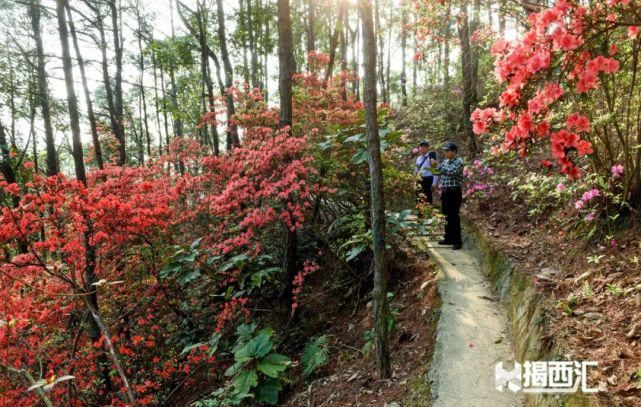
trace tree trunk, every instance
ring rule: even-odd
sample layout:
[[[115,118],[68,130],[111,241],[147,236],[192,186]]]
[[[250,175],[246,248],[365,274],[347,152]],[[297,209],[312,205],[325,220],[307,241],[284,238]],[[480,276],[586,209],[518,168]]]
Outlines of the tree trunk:
[[[63,67],[67,96],[68,110],[72,135],[72,143],[73,149],[72,153],[74,161],[76,178],[86,185],[86,174],[84,164],[81,140],[79,115],[77,99],[74,87],[73,76],[73,69],[69,46],[67,24],[65,14],[65,0],[56,0],[57,10],[58,29],[62,51],[62,57]]]
[[[391,104],[391,83],[390,79],[391,69],[391,44],[393,21],[392,22],[394,2],[390,2],[390,7],[388,16],[387,51],[387,59],[385,75],[385,85],[386,83],[385,93],[387,100],[387,102]]]
[[[254,30],[254,24],[253,13],[252,0],[246,0],[246,8],[249,40],[249,44],[251,61],[251,85],[254,89],[258,87],[258,60],[257,56],[255,39]]]
[[[443,68],[444,88],[449,90],[450,74],[449,76],[450,54],[450,31],[451,9],[451,4],[449,1],[447,5],[444,28],[444,39],[443,50],[444,54],[443,61]]]
[[[413,60],[412,69],[412,96],[416,96],[417,87],[418,65],[420,61],[416,58],[414,56]],[[413,40],[414,48],[414,52],[418,51],[418,46],[417,31],[416,27],[414,27],[413,34],[414,42]]]
[[[467,5],[465,0],[461,6],[459,33],[459,39],[461,46],[461,60],[463,83],[463,115],[462,119],[467,141],[469,154],[473,157],[477,152],[476,137],[473,132],[470,119],[472,106],[476,103],[476,85],[475,81],[476,73],[476,69],[470,43],[469,20]]]
[[[307,39],[306,46],[308,54],[316,50],[316,32],[315,28],[316,22],[316,0],[308,0],[307,5],[308,9],[307,24]]]
[[[101,51],[101,62],[103,82],[105,89],[107,104],[112,132],[116,133],[118,127],[117,123],[116,112],[114,104],[114,97],[109,72],[109,63],[107,55],[107,47],[105,31],[103,20],[104,17],[100,11],[99,6],[95,5],[93,9],[96,15],[95,25],[98,30],[100,38],[100,42],[99,47]]]
[[[154,89],[154,105],[156,124],[158,131],[158,137],[159,143],[158,147],[159,151],[159,154],[162,154],[162,139],[161,129],[160,110],[158,90],[157,60],[156,58],[155,51],[152,47],[152,55],[151,53],[153,71]],[[153,33],[151,38],[149,43],[153,43]]]
[[[116,6],[116,0],[110,0],[109,4],[111,15],[113,41],[114,45],[116,72],[115,72],[114,95],[115,128],[114,130],[115,136],[118,141],[118,156],[117,165],[124,166],[126,162],[126,143],[124,127],[124,113],[123,100],[122,77],[122,59],[123,57],[122,42],[120,38],[119,17],[118,10]]]
[[[227,111],[227,149],[229,150],[240,145],[237,129],[237,127],[233,122],[233,117],[235,113],[235,108],[232,95],[227,91],[233,84],[233,70],[227,46],[225,23],[225,17],[223,7],[222,0],[216,0],[217,7],[218,27],[218,34],[225,78],[225,96]]]
[[[383,31],[381,27],[380,17],[380,13],[379,0],[375,0],[375,35],[378,40],[378,50],[377,54],[378,66],[377,72],[381,91],[382,100],[383,104],[388,102],[387,96],[385,92],[387,88],[385,81],[384,56],[384,52]],[[364,32],[363,37],[364,39]]]
[[[145,64],[143,52],[142,38],[143,36],[143,25],[144,23],[142,19],[140,7],[138,1],[136,8],[136,14],[138,25],[138,31],[137,36],[139,51],[139,66],[140,74],[139,78],[140,94],[142,105],[142,119],[144,126],[144,132],[146,144],[146,150],[149,157],[151,156],[151,139],[149,129],[147,110],[146,94],[144,82]]]
[[[326,86],[327,86],[332,75],[335,62],[336,54],[336,48],[338,45],[340,35],[342,31],[343,20],[344,10],[343,2],[339,1],[338,5],[339,9],[335,29],[330,39],[329,57],[329,61],[327,69],[324,80]]]
[[[501,37],[505,36],[506,26],[507,1],[508,0],[499,0],[499,9],[498,13],[499,29],[499,36]]]
[[[247,37],[243,32],[240,39],[241,40],[242,58],[243,62],[242,71],[245,85],[250,83],[250,70],[249,65]],[[246,9],[245,4],[245,0],[239,0],[238,13],[238,18],[240,26],[246,29],[247,25]]]
[[[180,112],[179,111],[180,107],[177,98],[177,87],[175,77],[175,67],[173,62],[173,58],[171,58],[169,64],[169,76],[171,88],[170,93],[173,107],[172,112],[173,125],[172,123],[174,137],[183,137],[183,125]],[[174,0],[170,0],[170,20],[171,38],[174,42],[176,37],[175,35],[174,14]],[[166,146],[170,146],[168,142]]]
[[[280,113],[279,128],[289,127],[289,131],[291,134],[293,121],[292,90],[292,77],[296,70],[295,61],[293,51],[293,41],[290,11],[289,0],[277,0],[278,29],[279,81],[280,105]],[[285,275],[285,287],[281,298],[289,305],[291,301],[292,289],[292,283],[297,271],[297,233],[296,229],[292,230],[283,222],[284,231],[282,267]]]
[[[360,56],[358,45],[360,37],[360,28],[358,23],[352,32],[351,40],[352,48],[352,59],[353,57],[352,66],[352,71],[358,74],[359,62],[359,54]],[[355,76],[352,86],[352,90],[354,94],[357,101],[361,100],[360,99],[360,80],[358,75]]]
[[[345,74],[348,68],[347,57],[349,25],[348,21],[348,14],[347,9],[343,16],[343,28],[341,31],[340,44],[341,42],[341,70],[343,74],[341,78],[341,96],[342,100],[347,101],[347,83],[346,79]]]
[[[83,91],[87,108],[87,113],[91,131],[95,157],[99,169],[103,169],[104,164],[103,163],[102,151],[98,135],[95,115],[88,86],[84,62],[81,54],[74,22],[72,14],[68,2],[65,2],[65,6],[70,30],[81,76]]]
[[[405,6],[402,6],[403,8],[401,20],[402,20],[401,33],[401,52],[402,56],[401,67],[400,82],[401,86],[402,104],[403,108],[408,106],[407,87],[406,60],[407,36],[407,30],[405,24],[406,19],[407,21],[407,12]]]
[[[45,131],[46,148],[47,154],[46,158],[47,170],[47,175],[50,176],[56,175],[60,171],[58,161],[51,121],[51,114],[49,100],[48,80],[47,79],[40,23],[40,0],[32,0],[30,7],[30,18],[36,46],[37,62],[38,84],[38,99],[41,107]]]
[[[374,286],[372,295],[373,301],[374,323],[374,342],[376,350],[376,361],[379,377],[383,379],[391,376],[387,319],[388,312],[387,307],[387,267],[385,251],[385,222],[382,169],[377,119],[376,70],[376,40],[372,22],[371,0],[360,0],[360,7],[363,31],[364,87],[365,120],[369,157],[369,171],[371,186],[370,192],[371,206],[371,224],[373,241],[374,261]]]

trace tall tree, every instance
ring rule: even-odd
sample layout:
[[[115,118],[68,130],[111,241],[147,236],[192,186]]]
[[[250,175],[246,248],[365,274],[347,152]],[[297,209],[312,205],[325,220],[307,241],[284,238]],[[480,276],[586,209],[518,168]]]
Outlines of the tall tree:
[[[258,81],[258,57],[256,49],[254,16],[253,17],[254,9],[252,5],[252,0],[246,0],[247,27],[249,43],[251,62],[251,85],[254,89],[259,86]]]
[[[112,26],[112,34],[114,46],[115,60],[114,98],[115,126],[114,133],[118,142],[118,157],[117,164],[121,166],[125,165],[126,161],[126,139],[124,125],[124,114],[122,78],[123,62],[123,43],[121,37],[120,18],[119,9],[116,4],[116,0],[110,0],[109,4]]]
[[[380,11],[380,0],[374,0],[375,16],[375,35],[378,40],[378,48],[377,57],[378,67],[377,72],[381,93],[383,104],[388,102],[386,91],[387,88],[385,80],[384,49],[383,30],[381,26]]]
[[[387,320],[387,289],[388,275],[385,247],[385,222],[382,169],[377,119],[376,62],[376,37],[373,29],[371,0],[360,0],[360,7],[363,37],[364,99],[366,132],[368,145],[369,162],[371,213],[371,224],[373,241],[374,261],[374,286],[372,295],[373,301],[374,323],[374,342],[376,350],[376,363],[380,378],[388,378],[391,374]]]
[[[403,5],[401,20],[401,61],[401,70],[400,79],[401,89],[402,107],[408,107],[407,86],[406,59],[407,37],[407,28],[405,22],[407,19],[407,10]]]
[[[85,101],[87,109],[87,114],[90,125],[95,157],[98,168],[103,169],[103,164],[102,150],[98,134],[97,127],[97,123],[89,89],[87,79],[84,60],[82,56],[78,40],[72,13],[68,2],[65,2],[65,6],[68,19],[70,32],[73,42],[74,48],[80,71]]]
[[[308,10],[307,19],[307,39],[306,44],[307,54],[316,50],[316,0],[307,0],[307,12]]]
[[[45,130],[46,149],[47,153],[46,157],[47,175],[51,176],[56,175],[59,171],[59,167],[58,160],[53,133],[53,129],[51,121],[51,112],[49,98],[48,79],[47,79],[41,30],[41,9],[40,0],[32,0],[30,4],[29,13],[36,46],[38,86],[38,98],[42,113]]]
[[[450,31],[451,9],[451,2],[447,2],[443,28],[443,35],[444,39],[443,50],[444,55],[443,58],[443,80],[444,86],[447,90],[449,88],[450,74],[449,75],[450,65]]]
[[[292,90],[293,86],[292,77],[296,71],[296,67],[293,50],[293,40],[289,0],[278,0],[277,4],[278,32],[279,80],[280,106],[280,115],[279,126],[282,128],[289,127],[290,133],[293,122]],[[292,282],[297,272],[296,262],[297,262],[297,231],[290,229],[288,225],[283,224],[284,229],[283,256],[282,264],[285,275],[285,288],[281,297],[287,300],[290,299],[292,286]]]
[[[459,41],[461,45],[461,64],[463,83],[463,96],[462,100],[463,116],[463,124],[467,140],[468,151],[471,155],[475,155],[477,151],[476,135],[473,132],[471,121],[469,119],[471,114],[472,108],[477,102],[476,81],[477,72],[478,65],[473,54],[470,38],[470,30],[467,0],[464,0],[461,6],[459,28]]]
[[[218,33],[221,55],[225,77],[225,98],[227,110],[227,117],[228,121],[227,126],[227,146],[228,150],[240,144],[237,128],[232,119],[235,113],[235,109],[233,97],[227,90],[233,85],[233,70],[227,44],[225,24],[225,17],[222,0],[216,0],[217,7]]]
[[[138,66],[139,70],[139,86],[140,90],[139,95],[139,114],[144,125],[144,139],[145,137],[147,155],[151,157],[151,140],[149,128],[147,109],[146,91],[144,82],[145,70],[146,69],[143,48],[143,40],[145,28],[145,23],[143,19],[141,8],[139,0],[137,2],[135,9],[137,23],[138,27],[137,32],[137,40],[139,52]]]

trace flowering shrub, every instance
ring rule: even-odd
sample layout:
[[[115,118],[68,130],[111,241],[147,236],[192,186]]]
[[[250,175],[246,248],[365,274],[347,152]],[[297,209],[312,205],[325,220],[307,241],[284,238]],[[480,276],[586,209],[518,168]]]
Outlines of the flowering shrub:
[[[476,158],[471,165],[464,167],[464,175],[466,179],[464,197],[469,198],[483,199],[488,198],[495,194],[496,190],[496,183],[494,179],[494,171],[491,167],[480,160]]]
[[[486,134],[496,127],[500,130],[502,150],[514,149],[523,157],[532,149],[544,142],[562,172],[575,179],[581,176],[580,167],[588,168],[588,162],[581,158],[596,153],[599,158],[593,164],[604,173],[610,169],[619,155],[625,157],[625,167],[635,166],[634,171],[639,171],[633,151],[626,147],[636,133],[636,124],[629,121],[628,111],[612,99],[606,106],[588,102],[581,95],[593,93],[600,89],[607,94],[615,87],[629,89],[634,86],[627,73],[636,70],[637,60],[629,58],[635,49],[637,19],[631,9],[636,6],[630,1],[600,1],[585,5],[577,1],[559,0],[551,6],[529,15],[530,29],[518,40],[511,42],[499,38],[494,44],[491,52],[495,57],[495,71],[497,79],[505,84],[498,106],[475,110],[471,118],[476,134]],[[633,179],[629,172],[625,172],[624,198],[632,197],[638,203],[641,185]],[[611,137],[617,127],[619,137]],[[616,123],[626,122],[625,130]],[[609,120],[600,120],[606,114]]]

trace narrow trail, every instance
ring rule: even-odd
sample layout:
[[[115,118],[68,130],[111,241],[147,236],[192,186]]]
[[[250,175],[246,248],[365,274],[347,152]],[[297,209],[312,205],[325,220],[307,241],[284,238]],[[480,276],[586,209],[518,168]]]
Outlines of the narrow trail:
[[[442,302],[442,306],[438,324],[434,358],[429,374],[432,384],[431,388],[433,407],[482,407],[519,406],[523,405],[522,397],[511,392],[500,392],[495,389],[494,380],[495,364],[502,361],[510,362],[515,359],[510,333],[507,324],[505,312],[498,302],[471,253],[466,250],[453,251],[450,246],[439,246],[435,243],[428,243],[429,254],[437,263],[443,274],[439,280],[438,287]]]

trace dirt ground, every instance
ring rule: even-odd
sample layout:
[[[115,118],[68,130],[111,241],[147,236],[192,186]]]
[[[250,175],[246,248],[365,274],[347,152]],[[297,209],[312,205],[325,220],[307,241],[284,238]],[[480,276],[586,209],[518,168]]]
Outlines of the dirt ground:
[[[617,234],[607,243],[586,243],[582,238],[550,221],[537,225],[519,216],[517,208],[509,202],[494,202],[481,208],[471,203],[466,205],[465,216],[483,230],[494,246],[512,259],[519,267],[530,275],[538,288],[547,297],[549,306],[549,337],[561,352],[561,357],[575,360],[598,361],[598,369],[591,369],[591,377],[604,391],[598,393],[598,400],[604,406],[641,406],[641,335],[641,238],[637,228],[633,227]]]
[[[395,292],[391,304],[392,309],[397,310],[396,327],[391,337],[392,378],[388,380],[378,380],[372,354],[363,354],[364,333],[372,327],[371,304],[362,300],[356,309],[345,307],[338,313],[329,316],[329,328],[323,333],[329,336],[331,345],[330,359],[328,363],[312,375],[307,381],[294,384],[288,393],[288,398],[281,404],[287,406],[393,406],[397,403],[405,406],[408,399],[414,400],[411,405],[428,405],[419,400],[429,399],[429,389],[426,376],[433,351],[438,304],[434,266],[429,262],[425,254],[417,253],[414,247],[404,253],[406,259],[395,259],[395,264],[400,260],[405,266],[402,271],[392,270],[391,291]]]

